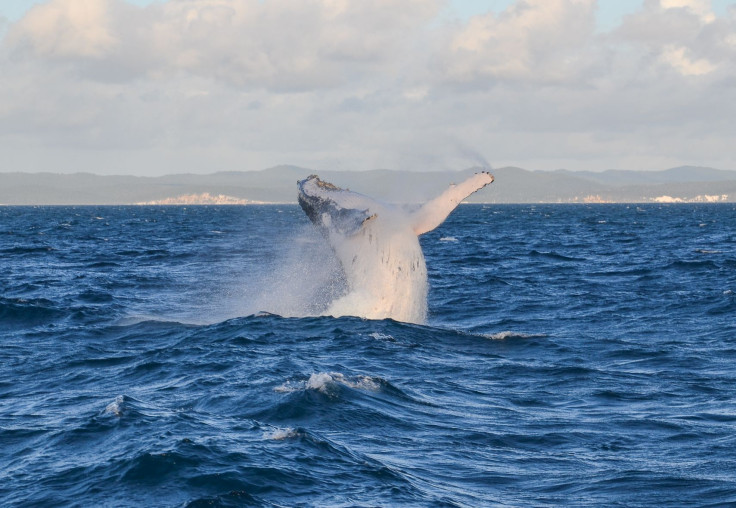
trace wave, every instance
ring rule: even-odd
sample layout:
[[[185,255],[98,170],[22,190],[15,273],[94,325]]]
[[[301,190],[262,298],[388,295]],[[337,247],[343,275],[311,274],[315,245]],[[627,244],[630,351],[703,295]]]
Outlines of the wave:
[[[263,439],[280,441],[281,440],[290,439],[303,436],[305,431],[289,427],[284,428],[277,428],[264,432]]]
[[[35,254],[40,253],[45,254],[53,251],[56,249],[52,246],[48,245],[42,245],[40,246],[15,246],[10,248],[0,249],[0,255],[13,255],[13,256],[29,254]]]
[[[590,272],[589,275],[595,277],[611,277],[634,276],[646,276],[652,274],[655,270],[648,267],[637,267],[635,268],[630,268],[606,270],[599,270]]]
[[[38,326],[46,325],[67,316],[67,312],[58,308],[56,303],[50,300],[42,298],[29,299],[19,298],[8,298],[0,297],[0,321],[6,329],[15,329],[30,328]]]
[[[100,268],[113,269],[120,268],[122,265],[119,263],[111,261],[95,261],[86,265],[86,268],[91,268],[96,269]]]
[[[442,231],[427,236],[423,242],[430,267],[429,326],[349,317],[284,317],[260,311],[258,288],[286,304],[295,283],[272,284],[270,267],[283,259],[274,243],[292,238],[305,220],[298,208],[218,210],[167,209],[168,217],[152,209],[93,211],[96,216],[111,217],[105,231],[83,235],[84,223],[52,240],[55,219],[41,242],[35,243],[39,213],[9,225],[19,237],[2,236],[2,248],[49,243],[56,250],[4,257],[0,280],[0,402],[0,505],[19,506],[356,506],[453,506],[569,504],[632,505],[724,504],[736,500],[733,482],[733,403],[736,297],[733,214],[721,214],[722,224],[699,231],[691,208],[647,209],[646,224],[630,225],[626,217],[606,216],[607,226],[578,228],[583,207],[558,208],[553,226],[519,207],[461,207]],[[635,229],[641,245],[623,244],[606,230]],[[526,254],[533,250],[588,258],[585,262]],[[131,220],[131,212],[163,219],[153,228]],[[293,267],[294,277],[324,261],[316,254],[307,264]],[[514,220],[482,221],[488,215],[512,211]],[[148,256],[157,248],[172,254],[152,261]],[[433,240],[452,235],[461,241],[449,244]],[[43,214],[72,215],[60,207]],[[673,265],[678,260],[715,263]],[[173,255],[188,250],[186,262]]]
[[[540,257],[560,261],[584,262],[587,259],[576,257],[568,256],[552,251],[540,251],[533,249],[527,254],[531,257]]]
[[[703,260],[676,260],[664,266],[662,270],[694,271],[693,272],[697,271],[717,269],[719,268],[719,264],[714,261],[709,259]]]
[[[716,316],[721,315],[736,315],[736,296],[732,290],[723,291],[724,301],[717,303],[719,304],[714,305],[707,309],[707,314]]]
[[[289,393],[297,391],[310,390],[315,390],[328,395],[334,395],[340,385],[357,390],[378,391],[382,386],[388,384],[384,379],[361,375],[348,377],[341,373],[337,372],[312,373],[307,380],[289,381],[275,388],[274,391],[281,393]]]
[[[496,340],[511,340],[520,339],[543,338],[548,336],[545,334],[536,334],[524,333],[509,331],[504,331],[491,334],[483,334],[482,336],[489,339]]]

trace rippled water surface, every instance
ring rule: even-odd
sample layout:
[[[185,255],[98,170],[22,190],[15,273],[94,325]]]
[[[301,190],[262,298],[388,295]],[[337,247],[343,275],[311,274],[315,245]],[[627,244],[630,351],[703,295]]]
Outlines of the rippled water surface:
[[[438,229],[421,238],[430,277],[429,320],[426,325],[327,317],[282,317],[265,311],[288,309],[282,314],[305,315],[341,284],[325,274],[335,269],[329,252],[297,206],[207,207],[3,207],[0,216],[0,506],[278,506],[701,505],[736,504],[736,210],[733,205],[588,205],[489,206],[463,205]]]

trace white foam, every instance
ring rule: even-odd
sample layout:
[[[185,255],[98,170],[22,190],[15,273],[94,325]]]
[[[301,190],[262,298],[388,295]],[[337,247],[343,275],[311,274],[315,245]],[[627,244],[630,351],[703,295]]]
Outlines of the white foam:
[[[306,388],[309,389],[317,390],[322,392],[326,392],[331,383],[332,385],[335,381],[331,374],[325,373],[316,373],[312,374],[306,383]]]
[[[274,431],[264,433],[263,438],[270,440],[284,440],[294,438],[300,435],[299,431],[289,427],[285,428],[279,428],[272,430]]]
[[[483,334],[484,337],[489,339],[496,340],[504,340],[510,338],[522,338],[520,339],[529,338],[536,338],[545,337],[545,334],[528,334],[510,331],[503,331],[493,334]]]
[[[377,340],[395,342],[396,340],[392,335],[380,333],[381,332],[374,332],[368,335],[371,337]]]
[[[113,415],[119,417],[122,415],[124,407],[124,395],[118,395],[115,400],[106,406],[104,413]]]
[[[289,393],[300,390],[301,388],[290,381],[288,381],[274,388],[274,391],[278,393]]]
[[[280,393],[288,393],[307,390],[314,390],[326,394],[332,393],[339,384],[354,389],[368,391],[376,391],[380,390],[380,378],[362,375],[347,377],[343,374],[338,372],[322,372],[311,374],[307,380],[299,382],[287,381],[273,390]]]
[[[441,236],[440,241],[445,242],[458,242],[457,238],[453,237],[454,236],[449,236],[447,237],[442,237]]]

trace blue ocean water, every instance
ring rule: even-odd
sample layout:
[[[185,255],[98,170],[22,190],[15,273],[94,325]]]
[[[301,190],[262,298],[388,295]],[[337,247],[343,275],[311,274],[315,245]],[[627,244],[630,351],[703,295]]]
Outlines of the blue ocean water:
[[[327,317],[283,317],[267,312],[272,305],[303,310],[324,297],[324,272],[335,264],[298,206],[91,207],[0,207],[0,506],[482,506],[505,505],[703,506],[736,504],[736,206],[724,205],[462,205],[440,228],[421,237],[429,274],[429,319],[426,325]]]

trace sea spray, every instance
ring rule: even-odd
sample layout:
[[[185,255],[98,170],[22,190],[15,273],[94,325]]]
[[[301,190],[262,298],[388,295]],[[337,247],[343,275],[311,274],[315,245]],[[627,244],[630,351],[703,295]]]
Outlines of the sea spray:
[[[332,301],[346,293],[346,285],[342,268],[331,249],[312,227],[303,227],[284,240],[282,247],[272,265],[261,274],[255,282],[243,310],[245,314],[266,312],[286,317],[302,317],[323,315]]]
[[[411,232],[407,213],[398,208],[386,206],[382,213],[382,219],[350,236],[324,231],[329,242],[314,228],[306,227],[285,238],[271,265],[254,280],[249,281],[251,287],[240,310],[240,314],[271,313],[286,317],[329,316],[358,316],[372,319],[397,318],[403,321],[421,323],[426,319],[427,281],[426,267],[417,236]],[[352,259],[347,275],[339,259]]]

